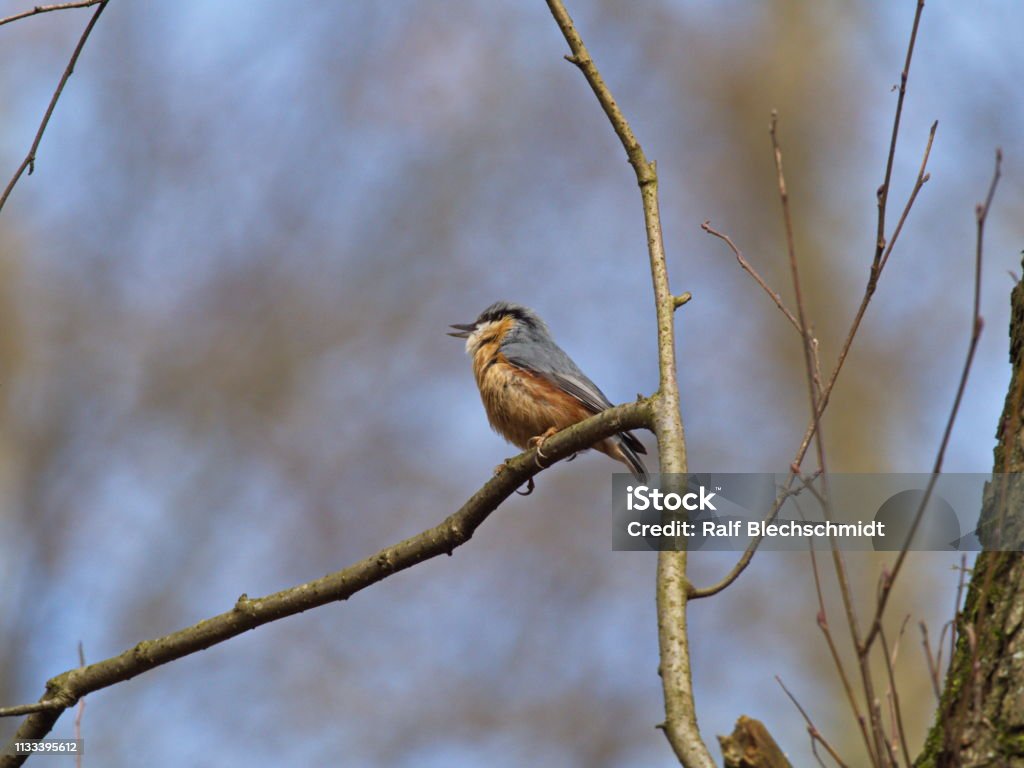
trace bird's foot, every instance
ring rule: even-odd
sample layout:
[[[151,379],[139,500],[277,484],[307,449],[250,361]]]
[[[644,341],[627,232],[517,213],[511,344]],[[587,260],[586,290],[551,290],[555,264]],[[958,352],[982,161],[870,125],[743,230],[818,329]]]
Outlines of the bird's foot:
[[[554,427],[550,427],[541,435],[530,438],[528,444],[536,449],[538,467],[541,466],[539,459],[545,459],[549,458],[542,453],[542,448],[547,439],[556,434],[559,430]]]

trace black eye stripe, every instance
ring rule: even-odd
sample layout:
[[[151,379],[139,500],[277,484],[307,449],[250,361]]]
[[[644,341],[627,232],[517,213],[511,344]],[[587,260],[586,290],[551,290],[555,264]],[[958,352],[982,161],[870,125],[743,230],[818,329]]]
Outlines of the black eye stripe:
[[[518,308],[501,308],[501,309],[485,311],[477,320],[478,326],[484,323],[497,321],[505,317],[512,317],[523,322],[532,323],[532,319],[522,310]]]

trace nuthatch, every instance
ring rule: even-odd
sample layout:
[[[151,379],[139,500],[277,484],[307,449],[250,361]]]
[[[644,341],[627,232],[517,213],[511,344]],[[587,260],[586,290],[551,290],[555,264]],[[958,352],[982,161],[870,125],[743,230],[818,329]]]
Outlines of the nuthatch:
[[[556,432],[613,406],[611,402],[554,341],[546,325],[537,314],[527,307],[499,300],[485,309],[473,323],[451,325],[456,331],[447,335],[466,339],[466,351],[472,357],[474,374],[490,424],[502,436],[521,449],[537,446],[539,450],[545,440]],[[638,481],[646,481],[646,468],[637,454],[647,452],[641,442],[630,432],[624,431],[591,446],[626,465]]]

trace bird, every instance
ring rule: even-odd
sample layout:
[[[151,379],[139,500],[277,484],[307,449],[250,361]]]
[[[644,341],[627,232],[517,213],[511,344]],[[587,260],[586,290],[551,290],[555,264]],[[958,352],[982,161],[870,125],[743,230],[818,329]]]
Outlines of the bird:
[[[591,381],[553,339],[547,326],[536,312],[526,306],[498,300],[485,309],[472,323],[451,325],[450,336],[466,340],[466,352],[472,359],[473,372],[488,419],[494,430],[520,449],[536,447],[539,454],[545,440],[557,432],[613,406],[598,386]],[[593,448],[625,464],[638,481],[647,482],[647,470],[638,454],[647,454],[644,446],[630,431],[623,431],[596,443]]]

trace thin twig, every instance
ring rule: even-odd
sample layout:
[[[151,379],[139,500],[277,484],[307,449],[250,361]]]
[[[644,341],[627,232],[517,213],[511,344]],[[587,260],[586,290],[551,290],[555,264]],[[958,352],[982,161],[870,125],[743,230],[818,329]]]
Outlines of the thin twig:
[[[945,454],[964,393],[984,324],[980,312],[980,293],[983,258],[983,239],[986,220],[1001,174],[1002,151],[997,148],[993,175],[984,202],[975,207],[976,239],[973,305],[970,340],[967,353],[954,400],[945,428],[930,478],[912,522],[906,539],[893,567],[891,576],[886,581],[878,601],[873,622],[867,636],[858,651],[861,656],[866,655],[880,627],[882,618],[893,584],[901,569],[913,538],[924,514],[941,471]]]
[[[919,193],[923,187],[930,179],[930,175],[926,170],[927,164],[937,131],[938,121],[936,120],[931,125],[921,165],[912,190],[902,210],[895,229],[887,243],[878,268],[878,274],[880,275],[888,261],[900,234]]]
[[[33,702],[24,704],[5,707],[0,707],[0,717],[14,717],[49,711],[60,711],[64,709],[68,706],[66,702],[54,700],[45,700],[43,701]]]
[[[920,621],[919,626],[922,636],[922,643],[929,671],[929,676],[931,680],[934,694],[938,702],[941,698],[941,684],[939,676],[939,668],[934,658],[931,648],[928,633],[927,626],[924,621]]]
[[[843,768],[847,765],[839,756],[837,752],[816,727],[806,711],[796,698],[789,690],[778,675],[775,675],[775,679],[798,710],[806,722],[808,731],[812,740],[818,742],[825,748],[836,763]]]
[[[918,0],[898,89],[898,95],[883,183],[879,188],[877,194],[878,213],[876,251],[872,267],[873,282],[869,282],[868,292],[872,294],[881,272],[883,251],[886,247],[885,234],[885,223],[890,186],[897,145],[902,112],[916,39],[925,3],[925,0]]]
[[[746,259],[730,237],[712,227],[709,220],[705,220],[701,225],[702,230],[724,241],[733,253],[742,269],[747,272],[768,295],[797,331],[800,332],[800,326],[798,320],[784,304],[779,294],[771,288],[750,263]]]
[[[886,695],[886,701],[888,705],[890,722],[890,731],[893,735],[891,739],[886,739],[887,752],[888,758],[892,766],[899,766],[899,748],[897,743],[898,739],[896,735],[896,716],[893,693],[893,689],[888,689]]]
[[[819,608],[817,619],[818,626],[822,632],[834,664],[836,668],[848,702],[859,726],[872,767],[880,765],[866,727],[866,721],[861,712],[851,683],[830,630],[819,571],[813,542],[808,542],[808,549],[811,560],[812,570]]]
[[[908,768],[912,767],[912,761],[909,754],[906,735],[902,719],[902,714],[894,670],[900,641],[904,633],[909,618],[909,614],[903,621],[894,647],[891,654],[883,629],[880,633],[889,684],[895,723],[894,737],[898,739],[904,760]],[[893,762],[897,762],[894,757]]]
[[[690,599],[700,599],[710,597],[720,592],[731,585],[750,561],[763,538],[762,534],[758,533],[747,547],[734,568],[720,581],[707,587],[698,587],[690,585],[688,593]],[[799,494],[805,489],[813,491],[813,482],[821,475],[818,471],[807,477],[801,478],[801,485],[792,488],[792,481],[799,476],[792,470],[788,483],[780,488],[777,496],[768,512],[762,519],[765,524],[773,521],[786,500]]]
[[[825,466],[817,403],[818,395],[815,385],[813,354],[808,331],[809,324],[806,315],[799,273],[788,191],[784,175],[781,147],[778,140],[777,129],[778,115],[773,109],[769,130],[775,163],[778,191],[782,209],[788,259],[797,309],[796,319],[804,353],[811,412],[816,423],[817,443],[819,451],[819,470],[825,472]]]
[[[831,395],[870,301],[871,294],[866,291],[841,348],[839,356],[826,384],[821,390],[817,415],[819,422],[829,404]],[[937,126],[936,122],[932,127],[925,149],[920,171],[913,190],[901,216],[899,226],[905,221],[920,189],[928,179],[928,174],[925,172]],[[715,592],[720,591],[730,585],[739,577],[749,564],[760,542],[759,538],[751,544],[727,575],[715,585]],[[816,421],[812,418],[808,425],[792,462],[789,481],[792,482],[799,473],[799,468],[816,433]],[[895,235],[889,242],[889,249],[896,243]]]
[[[14,187],[23,174],[27,169],[30,176],[34,170],[34,164],[38,148],[54,110],[67,82],[74,70],[75,66],[88,38],[110,0],[101,0],[81,36],[74,50],[53,94],[28,152],[10,180],[0,198],[0,210],[1,212]]]
[[[818,751],[818,745],[815,739],[810,738],[812,754],[821,768],[827,768],[825,764]]]
[[[788,192],[784,175],[782,152],[777,133],[777,115],[773,110],[770,128],[770,134],[775,164],[779,197],[781,203],[787,250],[801,336],[817,460],[822,482],[823,507],[827,519],[831,519],[831,509],[824,441],[821,424],[821,414],[818,406],[819,394],[815,385],[815,369],[812,346],[809,339],[807,318],[803,300]],[[859,629],[852,591],[843,555],[833,537],[830,548],[837,580],[854,648],[859,648]],[[886,752],[885,739],[880,710],[875,705],[874,685],[869,663],[862,657],[857,659],[862,685],[868,706],[876,752],[880,760]]]
[[[22,12],[0,19],[0,26],[25,18],[49,12],[69,9],[89,7],[105,1],[106,0],[81,0],[77,2],[72,2],[43,6],[36,6],[29,10]]]
[[[897,661],[901,643],[906,631],[911,616],[908,613],[901,624],[891,655],[891,662],[894,667]]]
[[[936,671],[942,668],[943,650],[943,644],[948,630],[950,639],[950,655],[949,662],[951,666],[955,653],[955,647],[959,623],[961,602],[965,585],[966,574],[968,570],[966,566],[966,555],[962,555],[960,565],[955,569],[959,571],[953,615],[951,619],[943,624],[937,644],[938,650],[935,660]]]
[[[877,282],[897,240],[904,223],[907,219],[921,189],[931,176],[926,171],[938,124],[936,120],[931,127],[922,158],[920,169],[913,188],[903,209],[895,231],[882,254],[882,259],[877,268],[873,265],[866,289],[845,338],[834,366],[820,396],[818,414],[820,418],[830,401],[830,397],[853,344],[874,293]],[[800,465],[817,431],[813,418],[806,428],[795,462]]]
[[[788,191],[784,175],[782,153],[777,134],[778,117],[777,112],[772,110],[769,131],[775,164],[778,192],[781,204],[787,251],[797,309],[796,318],[798,330],[802,338],[809,386],[811,390],[811,406],[812,414],[816,414],[817,394],[814,390],[812,361],[807,329],[808,325],[802,294]]]

